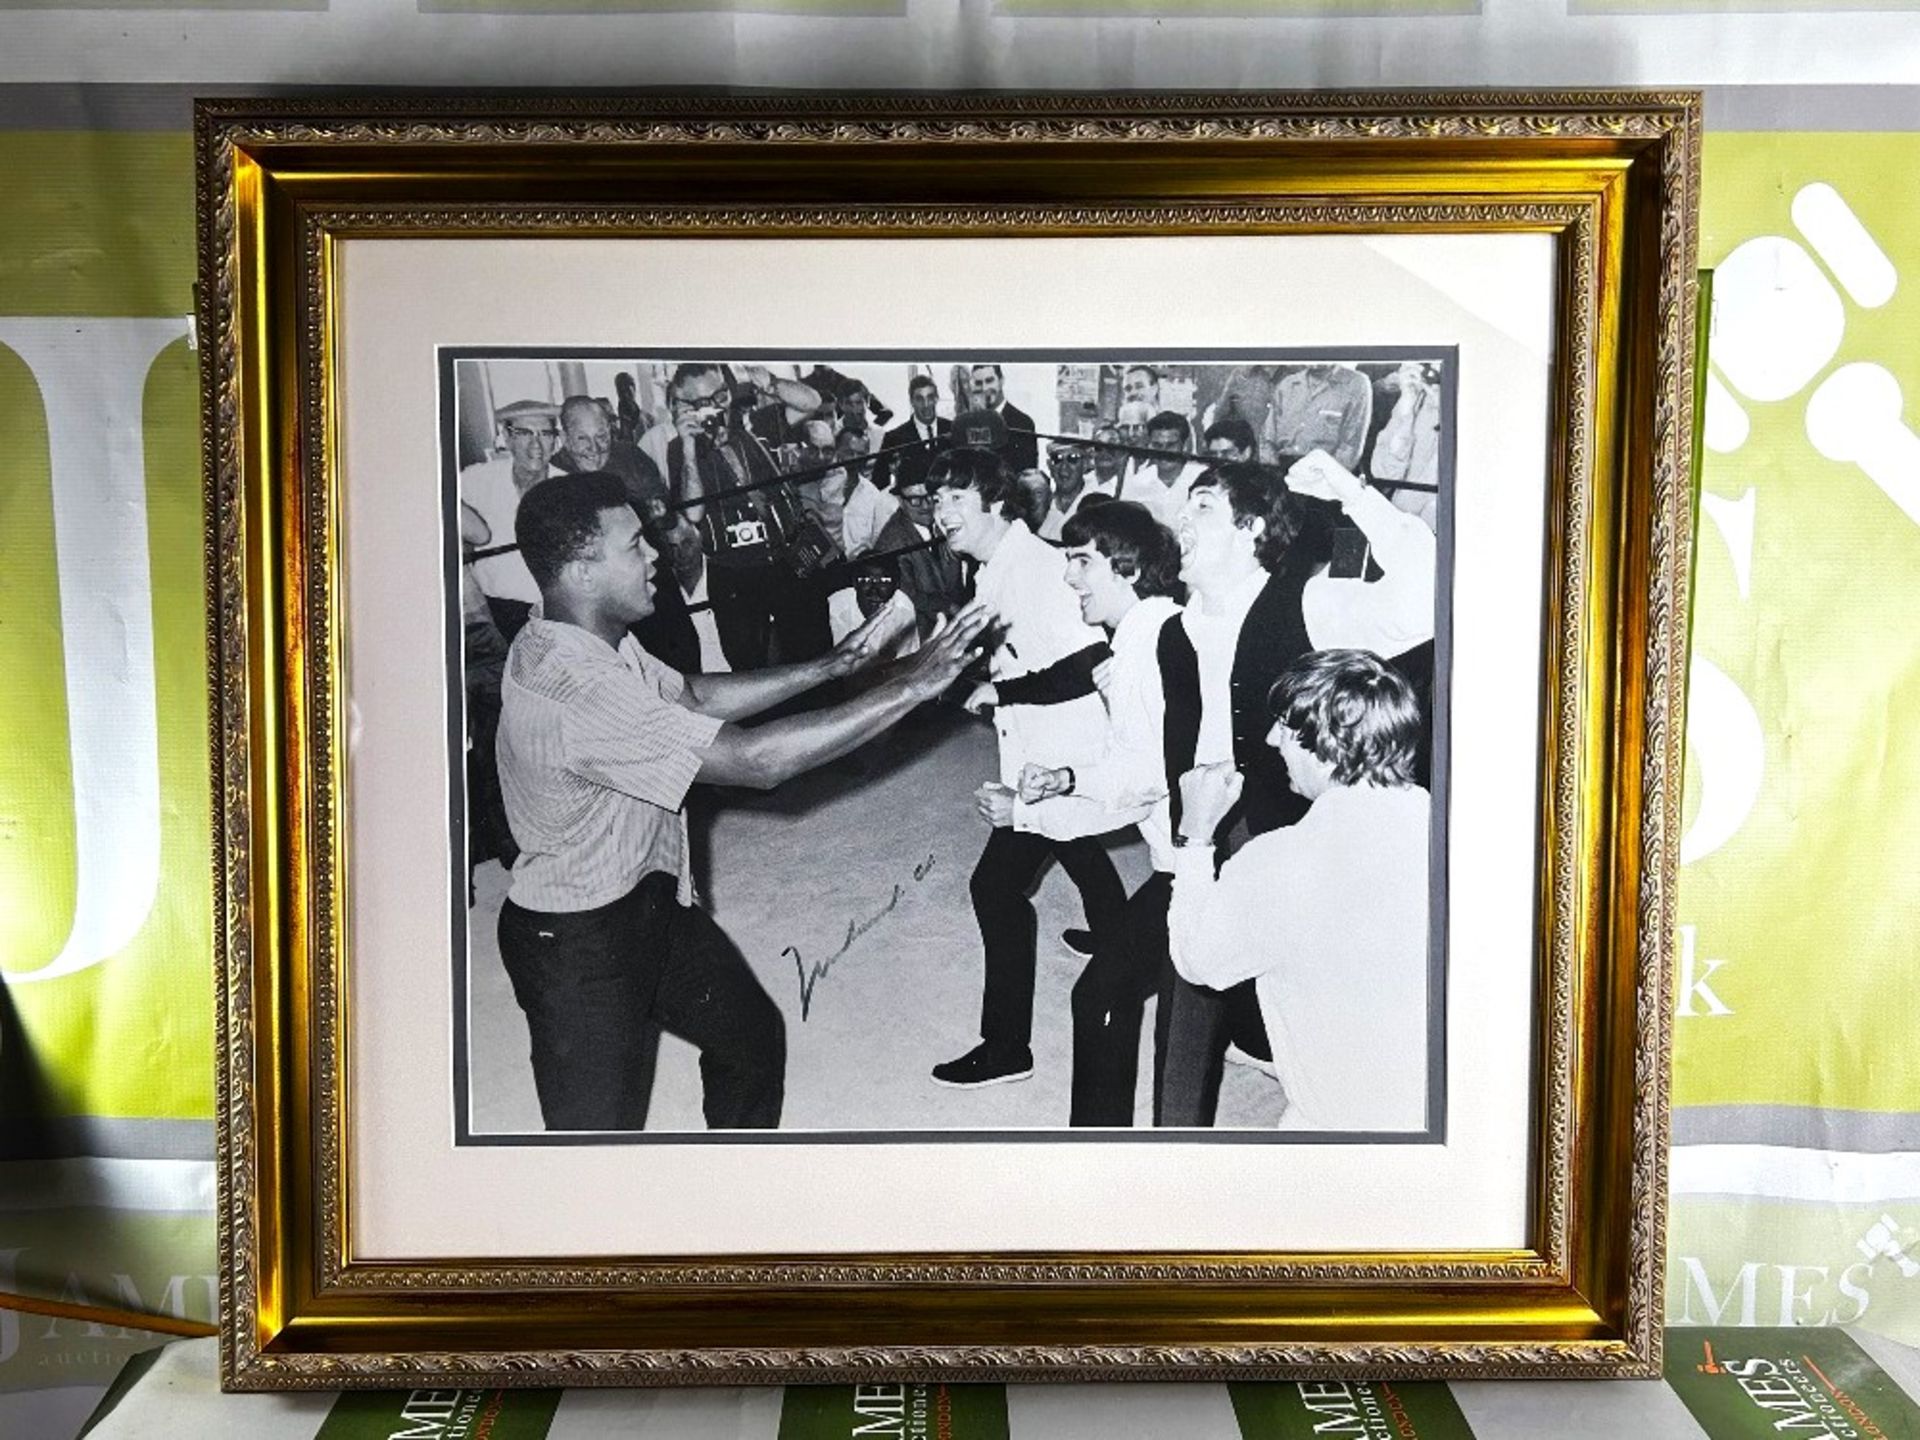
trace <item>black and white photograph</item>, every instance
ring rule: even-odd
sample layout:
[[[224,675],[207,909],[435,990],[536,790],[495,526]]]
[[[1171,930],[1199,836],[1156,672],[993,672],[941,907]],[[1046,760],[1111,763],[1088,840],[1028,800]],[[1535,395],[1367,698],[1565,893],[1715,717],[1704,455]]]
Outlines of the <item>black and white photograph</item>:
[[[462,1146],[1020,1137],[1437,1144],[1446,1140],[1448,710],[1457,349],[1425,343],[1260,351],[931,353],[444,345],[438,348],[455,912],[452,965],[454,1136]]]

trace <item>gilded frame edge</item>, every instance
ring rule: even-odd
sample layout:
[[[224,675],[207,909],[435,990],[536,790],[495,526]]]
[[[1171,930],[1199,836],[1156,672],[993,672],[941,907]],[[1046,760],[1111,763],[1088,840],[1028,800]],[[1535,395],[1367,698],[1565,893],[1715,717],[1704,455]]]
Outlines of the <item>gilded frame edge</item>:
[[[320,1388],[423,1380],[540,1379],[575,1384],[814,1380],[900,1375],[994,1378],[1245,1378],[1304,1373],[1452,1375],[1654,1373],[1659,1361],[1658,1279],[1664,1240],[1672,890],[1677,857],[1692,392],[1693,216],[1697,207],[1700,115],[1697,94],[1586,92],[1554,95],[1408,94],[1049,97],[660,97],[640,105],[608,97],[457,104],[438,97],[383,97],[367,102],[211,102],[197,113],[202,327],[211,340],[204,398],[217,946],[222,967],[217,1119],[220,1143],[223,1376],[229,1388]],[[1616,1338],[1527,1345],[1462,1342],[1200,1346],[944,1346],[459,1353],[418,1350],[366,1356],[270,1352],[258,1342],[264,1316],[291,1313],[301,1280],[281,1266],[282,1216],[261,1214],[253,1186],[261,1151],[286,1144],[285,1105],[303,1100],[269,1084],[264,1112],[256,1101],[258,1020],[292,1028],[270,1040],[299,1049],[310,995],[294,995],[292,1022],[281,1012],[284,958],[272,942],[306,923],[305,896],[274,890],[281,856],[304,841],[254,750],[276,717],[270,661],[324,635],[290,635],[253,613],[274,579],[272,555],[246,545],[266,536],[265,481],[274,468],[268,397],[287,394],[286,352],[244,303],[287,281],[284,257],[264,252],[237,199],[235,158],[243,144],[348,142],[394,145],[751,140],[798,143],[1147,141],[1151,139],[1630,137],[1657,147],[1660,233],[1636,296],[1652,311],[1657,353],[1624,408],[1648,404],[1644,476],[1622,478],[1644,524],[1643,593],[1604,594],[1627,618],[1625,678],[1638,681],[1638,755],[1608,746],[1608,762],[1639,762],[1644,784],[1623,808],[1638,815],[1640,868],[1615,840],[1604,858],[1634,879],[1632,1108],[1622,1317]],[[1575,1240],[1564,1191],[1546,1185],[1546,1243],[1531,1277],[1566,1276]],[[1040,1278],[1116,1282],[1199,1276],[1157,1260],[1139,1265],[1063,1264]],[[1543,828],[1569,849],[1579,775],[1564,763],[1543,792]],[[299,774],[333,743],[324,703],[288,718],[314,727],[295,734],[290,764]],[[306,473],[326,475],[326,403],[312,384],[303,395]],[[1593,660],[1563,644],[1556,694],[1578,707]],[[1591,578],[1580,564],[1561,565],[1563,614],[1583,617]],[[913,1266],[826,1267],[826,1283],[918,1278]],[[1460,1267],[1346,1266],[1402,1281],[1464,1278]],[[324,272],[322,226],[311,226],[302,283],[315,295]],[[325,565],[303,576],[319,603],[304,612],[325,627],[333,595]],[[637,1271],[540,1264],[557,1286]],[[1327,1266],[1243,1266],[1243,1278],[1316,1278]],[[1032,1265],[987,1263],[960,1278],[1034,1280]],[[321,1291],[354,1277],[324,1244],[317,1257]],[[322,308],[308,305],[304,350],[323,358]],[[449,1266],[398,1277],[395,1290],[455,1280]],[[771,1265],[710,1272],[722,1284],[773,1278]],[[330,832],[314,874],[328,884],[341,863]],[[531,1275],[492,1268],[463,1279],[523,1282]],[[1545,1037],[1554,1051],[1576,1044],[1571,1013],[1566,1032]],[[324,486],[307,521],[332,523]],[[1573,904],[1552,906],[1572,947]],[[1563,859],[1548,871],[1571,888],[1575,869]],[[1549,1119],[1563,1142],[1581,1115]],[[340,1180],[322,1154],[322,1184]],[[322,1045],[334,1013],[322,1006]]]

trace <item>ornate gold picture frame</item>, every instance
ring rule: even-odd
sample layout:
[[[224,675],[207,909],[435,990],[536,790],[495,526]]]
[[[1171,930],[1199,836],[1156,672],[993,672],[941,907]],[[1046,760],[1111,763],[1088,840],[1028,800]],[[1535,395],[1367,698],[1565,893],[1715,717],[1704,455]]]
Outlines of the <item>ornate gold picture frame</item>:
[[[1646,1377],[1658,1374],[1665,1214],[1672,900],[1678,848],[1689,553],[1700,99],[1691,93],[937,97],[393,98],[202,102],[197,120],[220,1039],[218,1094],[223,1380],[230,1389],[794,1382],[871,1379],[1249,1379],[1304,1375]],[[1142,284],[1118,307],[1083,303],[1072,258],[1125,274],[1129,246],[1217,331],[1333,356],[1313,295],[1364,341],[1366,303],[1399,314],[1409,343],[1448,347],[1458,338],[1369,276],[1409,274],[1408,290],[1537,340],[1540,414],[1507,417],[1539,441],[1497,505],[1519,540],[1478,561],[1449,521],[1457,640],[1485,576],[1515,585],[1533,647],[1507,657],[1527,721],[1500,761],[1521,805],[1472,853],[1458,824],[1443,868],[1457,917],[1472,908],[1475,867],[1507,869],[1509,903],[1482,907],[1487,932],[1517,936],[1506,970],[1453,930],[1440,1010],[1452,1065],[1475,1064],[1476,1034],[1515,1059],[1505,1087],[1446,1080],[1455,1105],[1413,1144],[1262,1145],[1260,1136],[1000,1134],[938,1152],[939,1199],[903,1182],[867,1208],[808,1201],[919,1155],[927,1134],[812,1135],[797,1143],[456,1144],[444,937],[464,933],[456,865],[392,862],[404,812],[445,833],[436,780],[394,785],[391,754],[447,756],[445,636],[458,634],[449,457],[454,398],[432,361],[531,342],[561,365],[610,308],[671,304],[821,255],[875,264],[798,331],[776,286],[756,302],[765,337],[631,326],[617,338],[653,358],[711,346],[743,358],[905,351],[859,308],[938,253],[959,333],[940,354],[977,363],[1030,322],[1051,363],[1135,354],[1158,288]],[[1481,672],[1456,662],[1455,749],[1510,705],[1469,693]],[[1203,273],[1278,256],[1291,276],[1208,301]],[[1023,1215],[1018,1199],[1062,1181],[1104,1192],[1103,1209]],[[1472,1144],[1491,1090],[1518,1097],[1477,1191]],[[1271,1203],[1186,1206],[1181,1172],[1256,1186]],[[1543,281],[1522,315],[1499,302],[1504,256],[1527,252]],[[1459,404],[1495,414],[1503,401],[1470,345],[1459,350]],[[1472,502],[1477,423],[1463,407],[1451,495]],[[398,1077],[409,994],[432,1092]],[[1436,1243],[1419,1210],[1448,1211],[1447,1183],[1463,1194],[1456,1232],[1487,1243]],[[1174,355],[1215,333],[1202,326],[1146,348]],[[387,520],[391,502],[428,517],[417,535]],[[416,320],[421,292],[438,292],[434,334]],[[1462,768],[1452,814],[1480,795]],[[410,1190],[408,1156],[440,1177]]]

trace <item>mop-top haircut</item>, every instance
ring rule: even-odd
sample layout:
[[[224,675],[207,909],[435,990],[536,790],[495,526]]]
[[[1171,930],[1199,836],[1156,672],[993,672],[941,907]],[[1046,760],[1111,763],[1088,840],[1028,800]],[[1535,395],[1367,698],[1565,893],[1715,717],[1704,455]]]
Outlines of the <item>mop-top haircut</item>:
[[[1411,685],[1396,671],[1368,651],[1347,649],[1315,651],[1297,660],[1282,673],[1269,692],[1268,705],[1272,718],[1293,732],[1305,748],[1331,767],[1333,782],[1342,785],[1404,786],[1412,784],[1421,726],[1420,707]]]
[[[1264,522],[1265,529],[1254,550],[1263,568],[1275,571],[1285,559],[1303,526],[1305,516],[1284,483],[1283,471],[1261,463],[1246,461],[1218,463],[1193,480],[1191,489],[1214,488],[1226,494],[1236,527],[1249,528],[1256,518]]]
[[[569,562],[599,553],[602,540],[602,511],[631,507],[622,480],[602,470],[556,475],[537,484],[522,497],[516,514],[515,533],[520,553],[538,587],[545,591]]]
[[[940,453],[928,468],[925,484],[929,492],[945,489],[965,489],[977,492],[982,510],[998,507],[1000,515],[1009,519],[1024,518],[1028,500],[1012,467],[997,452],[977,447],[957,447]]]
[[[1112,501],[1080,508],[1066,520],[1061,533],[1062,544],[1069,548],[1090,546],[1107,559],[1114,573],[1132,581],[1136,593],[1142,598],[1154,596],[1184,597],[1184,588],[1179,579],[1181,558],[1177,539],[1142,505],[1129,501]]]

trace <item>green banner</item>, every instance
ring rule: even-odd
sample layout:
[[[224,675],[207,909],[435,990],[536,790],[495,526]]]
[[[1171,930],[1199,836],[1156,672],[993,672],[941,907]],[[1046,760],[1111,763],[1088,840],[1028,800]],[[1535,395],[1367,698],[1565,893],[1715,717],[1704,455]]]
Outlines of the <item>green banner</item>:
[[[1750,1437],[1790,1436],[1800,1440],[1907,1440],[1920,1435],[1920,1409],[1850,1337],[1836,1329],[1718,1328],[1669,1332],[1665,1377],[1712,1440],[1746,1440]]]
[[[401,1392],[359,1392],[340,1395],[313,1440],[545,1440],[564,1392],[557,1390],[433,1389]]]
[[[778,1440],[1008,1440],[1009,1432],[1005,1387],[998,1385],[957,1385],[910,1383],[880,1383],[863,1385],[788,1387],[783,1397]]]
[[[1243,1440],[1417,1440],[1472,1440],[1473,1432],[1444,1382],[1322,1381],[1264,1384],[1232,1384],[1228,1388]]]

